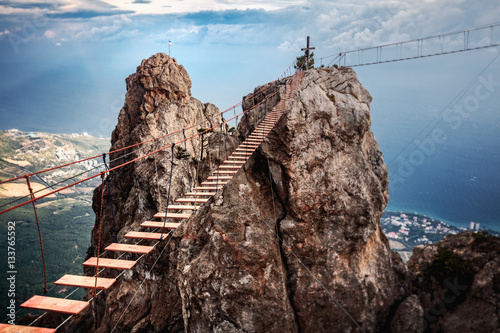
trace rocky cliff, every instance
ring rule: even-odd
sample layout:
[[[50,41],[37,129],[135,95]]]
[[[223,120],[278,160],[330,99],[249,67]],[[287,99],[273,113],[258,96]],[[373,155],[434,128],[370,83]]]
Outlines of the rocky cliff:
[[[393,331],[398,332],[465,332],[500,332],[500,238],[482,232],[478,233],[465,232],[458,235],[449,235],[436,244],[416,247],[408,265],[411,270],[411,295],[399,306],[392,324]]]
[[[286,112],[259,148],[229,183],[179,227],[168,240],[161,242],[153,252],[143,257],[133,269],[121,275],[113,287],[99,295],[90,308],[64,326],[64,330],[74,332],[199,332],[331,332],[422,331],[424,308],[437,297],[418,292],[421,283],[391,250],[379,222],[388,200],[388,173],[376,140],[370,129],[370,94],[359,82],[354,71],[348,68],[308,70]],[[112,214],[114,210],[118,239],[131,230],[140,230],[139,224],[165,208],[170,174],[172,169],[171,202],[188,190],[191,184],[202,179],[218,164],[217,146],[223,136],[223,146],[232,151],[256,125],[264,113],[276,105],[289,77],[255,89],[255,93],[244,98],[243,108],[249,110],[276,92],[276,97],[256,107],[243,118],[234,134],[221,136],[219,130],[206,134],[202,144],[199,138],[189,140],[178,150],[167,149],[112,172],[108,180],[112,193],[104,186],[101,248],[113,242],[115,230]],[[184,68],[163,53],[144,61],[127,80],[127,94],[112,140],[114,150],[198,124],[193,130],[211,127],[221,121],[217,108],[210,104],[203,104],[190,95],[191,80]],[[112,167],[180,140],[183,134],[178,133],[159,141],[112,154]],[[98,219],[93,234],[89,255],[94,255],[98,246]],[[94,194],[94,209],[99,216],[101,204],[101,186]],[[106,270],[100,276],[116,277],[120,271]],[[414,272],[425,266],[412,259]],[[126,254],[121,259],[136,259],[138,255]],[[118,254],[109,253],[105,256],[117,258]],[[422,260],[430,260],[426,253]]]
[[[408,294],[403,280],[407,269],[392,252],[380,227],[379,220],[388,200],[388,173],[376,141],[370,129],[369,95],[350,68],[337,69],[307,71],[289,109],[266,140],[229,184],[175,231],[171,239],[163,242],[130,271],[123,274],[113,287],[99,296],[90,309],[65,326],[68,331],[108,332],[112,330],[136,332],[182,331],[197,332],[312,332],[377,331],[386,327],[396,304]],[[134,74],[127,78],[127,95],[112,137],[112,150],[156,137],[203,121],[202,127],[210,127],[220,121],[217,108],[210,104],[202,104],[190,95],[191,82],[184,68],[164,54],[158,54],[143,62]],[[172,151],[166,149],[150,158],[137,161],[111,173],[109,180],[119,238],[165,207]],[[200,159],[201,143],[195,139],[187,141],[186,152],[190,157],[189,167],[174,151],[174,165],[171,201],[189,189],[187,170],[203,179],[203,171],[213,169],[217,164],[216,148],[219,132],[207,135],[204,159]],[[223,137],[229,150],[233,149],[256,124],[264,109],[271,109],[280,98],[276,98],[256,108],[241,121],[235,134]],[[112,167],[181,139],[180,134],[147,146],[140,151],[125,150],[112,154]],[[113,242],[114,226],[108,192],[105,185],[101,247]],[[288,78],[259,88],[245,99],[244,108],[249,109],[280,89]],[[101,188],[95,190],[94,210],[99,213]],[[97,246],[97,220],[93,235],[94,253]],[[116,276],[119,271],[107,270],[99,276]],[[128,253],[122,259],[136,257]]]

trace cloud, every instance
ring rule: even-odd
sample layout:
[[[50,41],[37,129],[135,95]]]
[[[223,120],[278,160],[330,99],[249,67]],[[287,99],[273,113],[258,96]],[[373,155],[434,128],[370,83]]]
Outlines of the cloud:
[[[61,13],[47,14],[47,17],[54,19],[88,19],[101,16],[112,16],[116,15],[131,14],[135,12],[131,11],[122,11],[118,10],[104,11],[82,10],[83,11],[67,12]]]
[[[0,30],[18,31],[23,28],[24,21],[18,17],[27,17],[36,11],[49,21],[38,34],[38,39],[49,38],[46,31],[57,32],[57,37],[69,40],[120,40],[137,38],[161,42],[172,40],[185,44],[207,44],[270,47],[281,52],[299,52],[305,44],[305,37],[309,35],[318,57],[349,50],[408,40],[488,23],[488,19],[494,20],[500,16],[500,7],[494,5],[494,1],[485,1],[480,10],[473,0],[445,0],[430,2],[418,2],[376,0],[368,2],[354,1],[298,0],[272,2],[273,9],[265,9],[267,1],[205,0],[179,1],[170,3],[171,8],[163,8],[164,2],[156,0],[138,0],[126,2],[119,0],[59,0],[59,6],[51,8],[47,5],[50,1],[39,1],[31,3],[12,0],[0,2],[0,18],[2,11],[18,11],[16,15],[5,16],[0,22]],[[179,12],[169,14],[164,12]]]
[[[26,2],[6,1],[0,1],[0,6],[13,8],[26,9],[31,9],[35,8],[40,9],[51,9],[55,7],[54,1],[50,2]]]
[[[51,39],[55,38],[56,37],[56,33],[52,30],[46,30],[44,34],[44,37]]]

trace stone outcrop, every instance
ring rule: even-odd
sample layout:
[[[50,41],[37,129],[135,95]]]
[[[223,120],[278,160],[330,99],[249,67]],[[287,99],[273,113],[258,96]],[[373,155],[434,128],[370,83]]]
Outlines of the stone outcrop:
[[[359,84],[353,71],[348,68],[329,72],[320,70],[308,71],[289,110],[248,164],[245,172],[237,175],[210,209],[203,213],[200,223],[188,223],[189,236],[181,241],[181,247],[188,250],[180,252],[182,266],[189,268],[180,278],[187,291],[182,300],[190,310],[185,322],[189,331],[221,330],[249,332],[275,331],[338,332],[359,329],[337,302],[341,305],[365,331],[372,332],[385,326],[393,305],[405,295],[404,277],[407,270],[391,251],[380,227],[379,220],[387,202],[387,171],[377,144],[370,130],[369,93]],[[259,100],[247,102],[246,108],[256,104]]]
[[[500,303],[500,238],[480,233],[465,232],[457,235],[448,235],[436,244],[416,247],[408,265],[412,272],[411,285],[412,295],[402,303],[397,312],[402,312],[402,325],[406,322],[407,327],[422,327],[422,330],[407,330],[413,332],[421,332],[425,329],[428,332],[500,332],[500,317],[499,313]],[[396,323],[398,319],[393,320],[393,327],[404,327]],[[412,315],[405,309],[415,309]]]

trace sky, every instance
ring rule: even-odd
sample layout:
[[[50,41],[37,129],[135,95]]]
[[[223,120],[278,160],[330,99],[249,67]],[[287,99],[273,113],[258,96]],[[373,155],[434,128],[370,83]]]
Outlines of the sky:
[[[235,104],[255,87],[278,78],[305,46],[306,37],[310,35],[317,65],[329,64],[339,52],[432,36],[500,22],[500,0],[436,0],[399,1],[395,0],[351,1],[299,0],[258,1],[244,0],[75,0],[0,0],[0,129],[17,128],[21,130],[59,133],[86,132],[96,136],[109,137],[117,122],[117,116],[125,97],[125,78],[134,72],[142,60],[158,52],[169,53],[168,41],[173,42],[169,54],[187,69],[193,82],[192,95],[204,102],[211,102],[223,110]],[[481,166],[498,162],[499,111],[500,94],[494,83],[492,95],[481,101],[480,110],[472,116],[459,116],[461,122],[457,129],[457,121],[446,121],[441,113],[469,83],[474,84],[461,97],[459,104],[472,96],[479,83],[473,79],[482,72],[482,79],[500,83],[500,59],[484,69],[500,51],[497,47],[482,50],[410,61],[355,68],[361,83],[372,93],[372,129],[380,143],[391,173],[391,192],[394,208],[406,208],[401,194],[407,185],[422,194],[408,201],[426,203],[426,189],[436,186],[448,186],[457,180],[451,177],[446,185],[437,182],[423,189],[422,177],[428,177],[438,168],[448,168],[454,163],[464,163],[456,159],[458,148],[483,146]],[[399,182],[397,176],[406,175],[400,167],[419,151],[415,138],[422,141],[430,136],[422,133],[431,122],[439,122],[435,127],[446,131],[447,141],[438,146],[422,165],[414,165],[410,176]],[[500,200],[499,181],[482,183],[482,196]],[[476,179],[476,187],[487,170],[478,178],[479,171],[470,166],[464,179]],[[493,202],[477,210],[491,210],[488,219],[500,212]],[[424,204],[420,209],[444,217]],[[494,39],[500,39],[500,26],[493,31]],[[470,148],[471,156],[481,150]],[[447,210],[455,210],[459,202]],[[469,184],[462,189],[470,192]]]

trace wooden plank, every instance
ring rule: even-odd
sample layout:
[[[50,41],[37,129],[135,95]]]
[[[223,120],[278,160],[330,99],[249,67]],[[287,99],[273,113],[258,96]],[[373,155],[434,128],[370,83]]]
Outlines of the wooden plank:
[[[166,218],[179,219],[186,219],[190,217],[192,213],[170,213],[170,212],[166,214],[164,213],[156,213],[154,216],[154,218],[165,218],[166,215]],[[178,200],[177,202],[179,202]]]
[[[242,156],[231,156],[227,159],[230,160],[245,160],[246,162],[247,158],[248,157]],[[223,172],[221,173],[225,173],[227,172]],[[234,173],[236,173],[235,171]]]
[[[231,180],[232,178],[232,176],[222,176],[218,175],[220,176],[210,176],[206,179],[209,180]]]
[[[250,142],[245,142],[247,141],[243,142],[239,145],[239,148],[244,148],[248,147],[249,148],[254,147],[252,148],[256,148],[260,145],[258,143]]]
[[[205,181],[207,182],[202,182],[201,185],[216,185],[221,184],[223,185],[227,184],[228,181],[221,181],[215,182],[217,181],[213,182],[211,182]]]
[[[45,328],[29,326],[13,325],[4,324],[0,324],[0,332],[3,333],[52,333],[56,332],[56,329]]]
[[[255,148],[238,148],[234,150],[236,151],[234,152],[252,152],[256,150]]]
[[[21,307],[35,309],[39,310],[52,311],[56,312],[76,315],[79,313],[89,305],[89,303],[85,301],[79,301],[59,298],[49,297],[36,295],[31,298],[22,304],[21,303]]]
[[[201,207],[200,206],[190,205],[181,205],[169,204],[167,208],[169,209],[167,210],[197,210]]]
[[[168,236],[165,234],[160,233],[146,232],[131,231],[124,235],[125,238],[141,239],[154,240],[160,240],[160,235],[162,240],[166,238]]]
[[[104,249],[107,251],[113,251],[124,252],[135,253],[144,254],[148,253],[154,249],[154,247],[153,246],[149,246],[137,245],[129,244],[113,243]]]
[[[220,171],[216,171],[212,174],[235,174],[239,172],[236,170],[222,170]],[[243,157],[238,157],[238,159],[246,159]]]
[[[110,258],[99,258],[99,267],[117,269],[122,269],[127,270],[132,268],[137,262],[132,260],[108,259]],[[95,267],[97,266],[97,259],[96,257],[92,257],[83,263],[84,266],[88,266]]]
[[[96,284],[95,277],[83,276],[74,275],[66,274],[58,280],[53,283],[56,285],[60,285],[77,287],[90,288],[94,288]],[[112,286],[116,279],[108,278],[103,278],[97,277],[97,289],[107,289]]]
[[[181,199],[177,199],[176,202],[191,203],[204,203],[208,201],[210,199],[208,198],[179,198]]]
[[[197,187],[196,187],[191,190],[198,191],[211,191],[219,189],[222,189],[223,185],[218,185],[220,186],[214,187],[209,186]]]
[[[164,224],[164,222],[154,221],[145,221],[139,226],[144,227],[158,228],[171,229],[175,229],[179,227],[181,223],[177,223],[167,222]]]
[[[186,196],[199,196],[197,197],[204,196],[212,196],[216,194],[216,192],[190,192],[183,194]]]
[[[231,155],[234,156],[250,156],[254,153],[251,152],[247,153],[241,152],[235,152]],[[225,162],[227,162],[226,160]]]
[[[239,169],[242,167],[240,166],[226,165],[222,165],[218,167],[220,168],[218,169]]]
[[[232,165],[242,165],[246,163],[246,160],[237,160],[233,159],[229,160],[229,159],[223,162],[225,163],[223,165],[229,164]],[[247,157],[252,155],[252,153],[247,153],[249,154],[242,153],[244,154],[234,155],[237,156],[243,157],[247,156]]]

